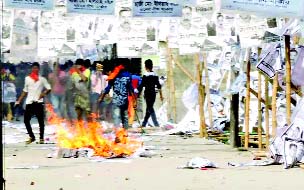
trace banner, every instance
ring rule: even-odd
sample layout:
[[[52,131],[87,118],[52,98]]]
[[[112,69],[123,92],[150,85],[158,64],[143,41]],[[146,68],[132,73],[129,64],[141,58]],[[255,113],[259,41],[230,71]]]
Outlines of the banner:
[[[115,4],[115,0],[67,0],[67,12],[74,13],[94,14],[113,15],[114,15]]]
[[[273,16],[271,17],[278,16],[282,17],[286,16],[303,17],[304,15],[303,9],[304,5],[304,1],[302,0],[222,0],[221,3],[221,9],[234,10],[244,11],[249,12],[247,11],[259,13],[266,15]]]
[[[52,0],[5,0],[5,7],[12,8],[32,9],[47,10],[52,10],[54,7],[54,1]]]
[[[136,17],[180,17],[182,14],[182,5],[183,3],[179,0],[160,1],[146,0],[134,0],[133,3],[133,16]]]

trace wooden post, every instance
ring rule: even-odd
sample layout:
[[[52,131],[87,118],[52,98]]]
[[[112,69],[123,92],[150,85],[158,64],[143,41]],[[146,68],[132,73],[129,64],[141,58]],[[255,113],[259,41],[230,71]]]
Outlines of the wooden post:
[[[195,54],[195,62],[197,70],[197,77],[199,100],[199,106],[200,124],[200,137],[207,137],[208,135],[206,129],[205,121],[204,108],[204,101],[205,97],[204,86],[202,84],[202,72],[201,65],[199,59],[199,55],[197,54]]]
[[[265,89],[265,111],[264,109],[265,113],[265,121],[266,137],[266,148],[270,147],[269,146],[269,82],[267,77],[265,75],[264,77],[265,87],[264,91]]]
[[[172,120],[171,111],[171,96],[170,98],[171,92],[170,94],[171,90],[171,81],[172,79],[170,77],[171,62],[172,62],[171,52],[170,47],[169,49],[167,44],[167,54],[168,58],[166,66],[166,72],[167,78],[166,82],[167,90],[166,94],[167,92],[166,98],[168,103],[167,106],[167,117],[170,122]]]
[[[276,102],[278,83],[278,74],[276,73],[273,80],[272,98],[272,137],[275,137],[276,133],[277,125],[277,116],[276,111],[277,109]]]
[[[173,60],[171,56],[170,67],[169,73],[171,80],[170,79],[171,85],[170,83],[171,91],[170,89],[171,93],[172,103],[173,113],[173,122],[176,123],[177,121],[177,111],[176,104],[175,89],[174,79],[173,64]]]
[[[207,53],[203,53],[204,63],[205,79],[205,90],[207,98],[207,105],[208,111],[209,123],[210,127],[213,127],[213,117],[211,105],[210,89],[209,80],[209,76],[207,62]]]
[[[245,147],[243,148],[248,149],[249,145],[249,121],[250,103],[250,69],[251,71],[250,58],[251,50],[250,47],[247,51],[247,58],[246,63],[247,67],[246,72],[247,79],[246,84],[246,89],[245,106]]]
[[[262,72],[258,71],[258,146],[261,151],[262,149],[262,108],[261,101],[262,97],[261,80],[261,73]],[[262,54],[261,53],[261,48],[258,48],[258,55]]]
[[[235,93],[237,94],[232,94],[231,100],[230,113],[230,145],[233,147],[239,147],[240,145],[240,141],[238,136],[239,130],[239,93]],[[232,70],[231,73],[231,81],[235,80],[238,74]]]
[[[176,59],[173,58],[175,57],[172,57],[175,62],[176,65],[183,71],[185,75],[187,75],[192,82],[196,82],[195,77],[194,79],[193,74],[190,74],[188,70],[182,66],[178,60]]]
[[[292,124],[291,123],[291,71],[290,54],[290,37],[289,35],[285,35],[285,54],[286,72],[286,110],[286,120],[288,125]]]

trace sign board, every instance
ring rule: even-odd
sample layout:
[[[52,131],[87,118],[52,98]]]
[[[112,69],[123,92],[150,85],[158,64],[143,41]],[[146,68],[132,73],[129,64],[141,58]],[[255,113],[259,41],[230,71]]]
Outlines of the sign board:
[[[133,16],[136,17],[180,17],[182,14],[182,6],[183,4],[181,0],[173,0],[165,1],[155,0],[157,1],[149,0],[134,0],[133,3]]]
[[[10,8],[16,8],[31,9],[48,10],[52,10],[54,7],[54,1],[52,0],[5,0],[5,7]]]
[[[67,12],[74,13],[94,14],[113,15],[114,15],[115,4],[115,0],[67,0]]]
[[[273,16],[271,17],[278,16],[282,17],[286,16],[299,17],[304,17],[304,13],[303,11],[304,5],[304,1],[302,0],[222,0],[221,3],[221,9],[232,10],[260,13],[266,15]]]

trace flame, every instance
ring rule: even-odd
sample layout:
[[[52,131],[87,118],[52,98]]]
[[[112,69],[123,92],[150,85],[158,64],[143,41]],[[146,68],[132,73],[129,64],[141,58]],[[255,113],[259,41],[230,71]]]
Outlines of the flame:
[[[99,156],[108,157],[131,156],[138,148],[142,146],[142,142],[128,137],[128,132],[123,128],[115,129],[116,138],[112,139],[104,137],[104,131],[101,125],[95,119],[96,115],[91,114],[92,121],[88,122],[80,121],[75,121],[69,122],[64,119],[58,117],[53,108],[51,104],[46,104],[46,108],[49,114],[48,121],[49,124],[54,124],[57,128],[56,137],[58,146],[62,148],[74,149],[83,148],[90,148],[94,150],[94,155]],[[64,128],[64,124],[66,124]]]

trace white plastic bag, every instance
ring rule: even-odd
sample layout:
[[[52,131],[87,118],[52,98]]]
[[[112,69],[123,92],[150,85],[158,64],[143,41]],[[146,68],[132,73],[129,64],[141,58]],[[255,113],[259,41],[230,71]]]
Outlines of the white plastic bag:
[[[193,109],[198,103],[198,85],[195,83],[191,85],[186,89],[188,90],[184,91],[182,98],[182,100],[184,104],[184,106],[188,108],[189,109]]]

